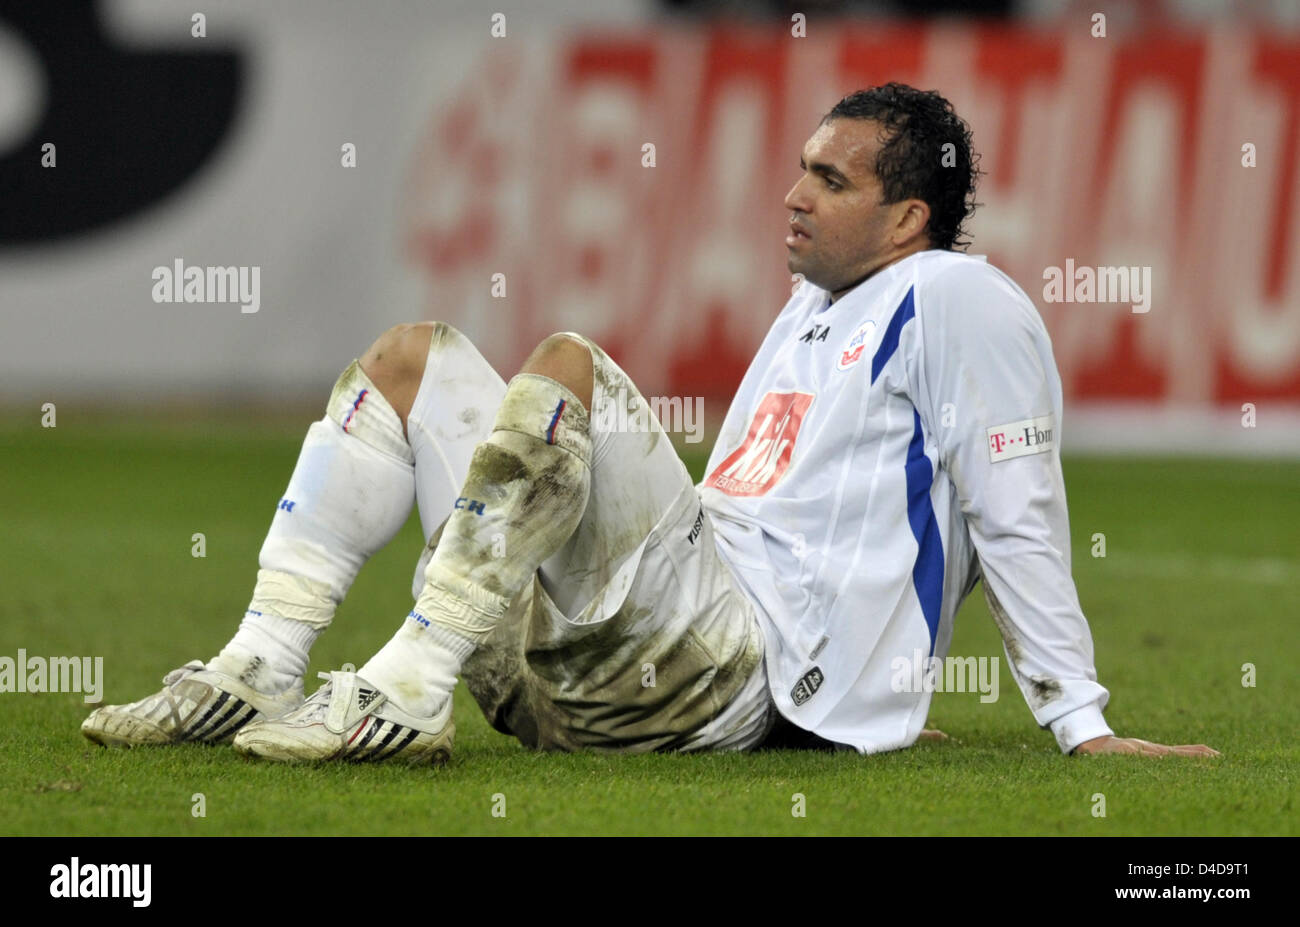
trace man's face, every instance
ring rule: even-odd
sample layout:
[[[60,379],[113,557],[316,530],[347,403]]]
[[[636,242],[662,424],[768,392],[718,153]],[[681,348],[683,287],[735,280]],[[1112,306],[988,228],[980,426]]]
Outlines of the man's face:
[[[789,269],[838,298],[870,274],[906,254],[928,247],[923,234],[913,239],[913,233],[924,226],[929,210],[921,200],[908,200],[884,206],[882,185],[875,175],[876,157],[882,142],[882,127],[877,121],[839,117],[821,125],[805,145],[800,162],[804,173],[783,201],[791,213],[789,234],[786,239]]]

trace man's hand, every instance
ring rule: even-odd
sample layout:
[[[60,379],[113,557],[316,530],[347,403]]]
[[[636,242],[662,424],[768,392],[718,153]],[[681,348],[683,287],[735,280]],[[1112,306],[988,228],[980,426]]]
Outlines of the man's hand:
[[[1077,746],[1072,753],[1079,755],[1120,754],[1138,754],[1152,756],[1163,756],[1167,755],[1216,757],[1221,755],[1218,751],[1205,745],[1183,745],[1171,746],[1154,743],[1136,738],[1121,738],[1110,735],[1106,735],[1085,742]]]

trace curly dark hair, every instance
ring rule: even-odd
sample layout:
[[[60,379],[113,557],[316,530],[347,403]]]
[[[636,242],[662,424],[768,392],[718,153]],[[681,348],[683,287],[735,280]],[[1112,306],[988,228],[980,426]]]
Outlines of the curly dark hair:
[[[893,82],[844,96],[822,119],[822,124],[838,118],[873,120],[881,123],[890,136],[878,153],[875,172],[882,184],[886,205],[914,197],[929,204],[931,215],[926,229],[933,248],[949,250],[970,245],[963,224],[980,204],[974,201],[979,157],[973,150],[971,128],[956,114],[950,102],[936,91],[922,91],[901,83]],[[943,147],[950,142],[954,146],[949,158]]]

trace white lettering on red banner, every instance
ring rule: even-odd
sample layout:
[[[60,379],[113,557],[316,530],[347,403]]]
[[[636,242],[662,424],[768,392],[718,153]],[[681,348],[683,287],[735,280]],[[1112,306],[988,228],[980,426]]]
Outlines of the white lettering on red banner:
[[[757,496],[766,494],[781,479],[791,461],[799,428],[814,398],[812,394],[796,392],[788,393],[770,393],[764,396],[755,412],[746,439],[708,477],[705,484],[733,496]]]

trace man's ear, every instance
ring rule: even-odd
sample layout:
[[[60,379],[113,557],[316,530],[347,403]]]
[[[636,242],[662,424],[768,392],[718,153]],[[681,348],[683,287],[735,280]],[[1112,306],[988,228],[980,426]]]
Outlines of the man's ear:
[[[896,247],[907,247],[915,241],[917,236],[926,234],[931,209],[923,199],[907,199],[895,205],[900,209],[891,240]]]

